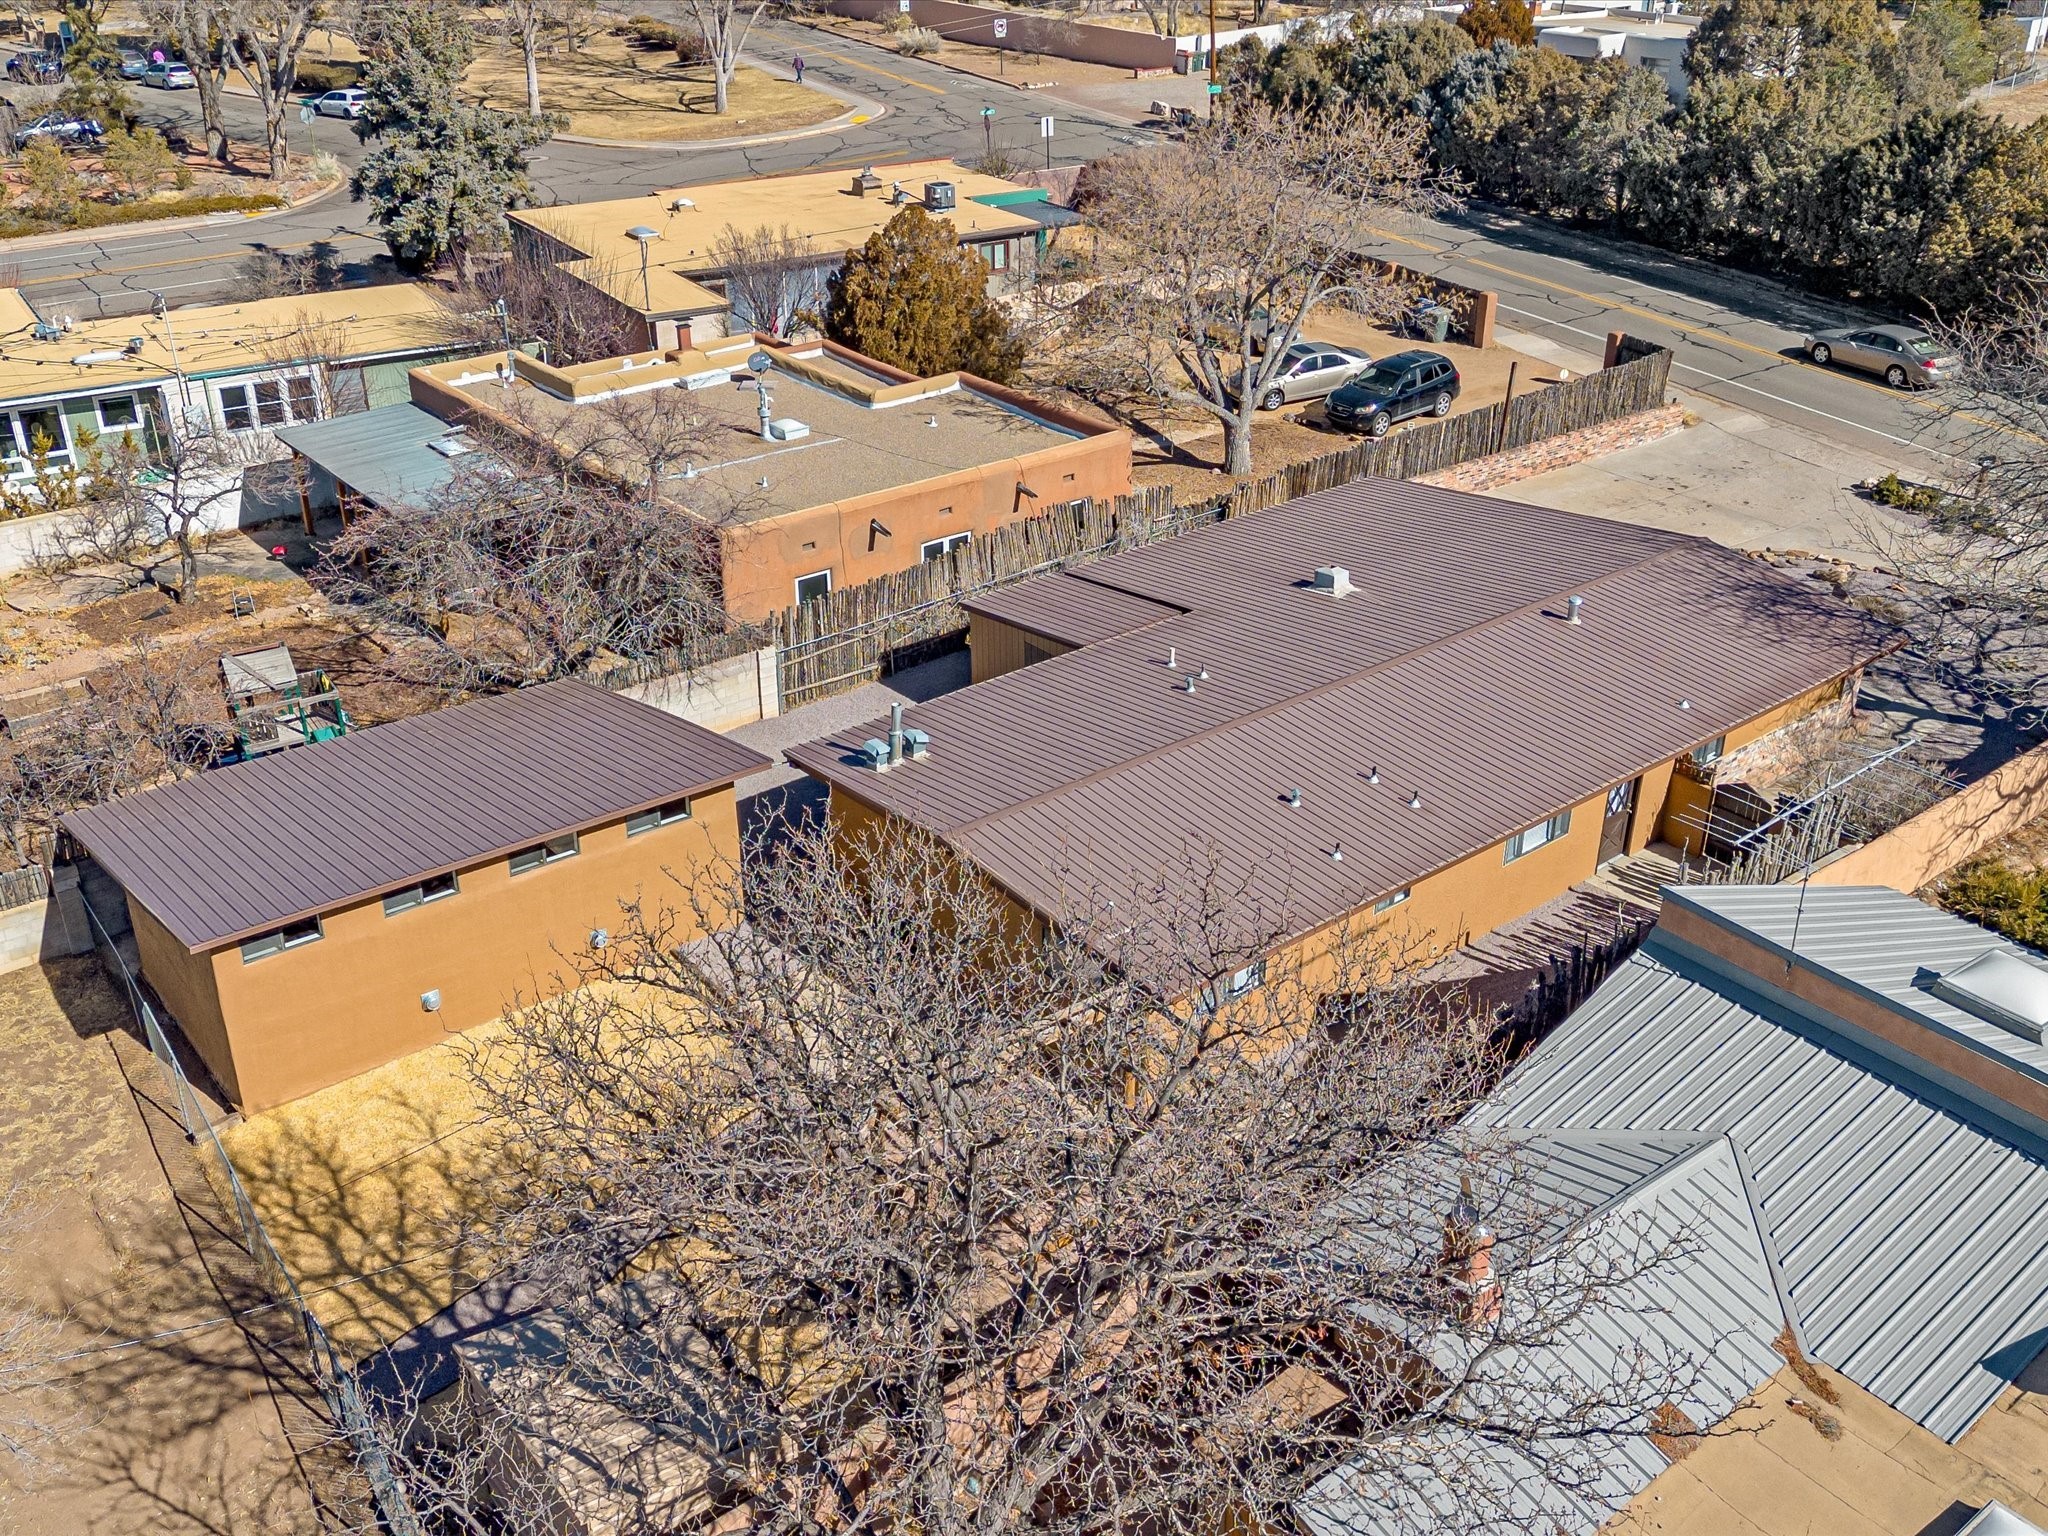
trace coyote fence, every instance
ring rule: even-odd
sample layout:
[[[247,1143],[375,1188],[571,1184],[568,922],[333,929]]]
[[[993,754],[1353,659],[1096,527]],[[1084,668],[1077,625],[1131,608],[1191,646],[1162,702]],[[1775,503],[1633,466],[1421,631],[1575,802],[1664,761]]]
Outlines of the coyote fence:
[[[1223,518],[1242,516],[1367,476],[1410,479],[1659,407],[1665,399],[1672,356],[1668,349],[1625,337],[1622,354],[1633,360],[1441,421],[1422,423],[1385,438],[1361,440],[1206,501],[1175,507],[1166,488],[1154,486],[1107,503],[1080,501],[1056,507],[1047,515],[1001,527],[938,560],[847,587],[783,612],[778,629],[783,710],[855,688],[956,643],[967,625],[960,598],[1088,561]]]

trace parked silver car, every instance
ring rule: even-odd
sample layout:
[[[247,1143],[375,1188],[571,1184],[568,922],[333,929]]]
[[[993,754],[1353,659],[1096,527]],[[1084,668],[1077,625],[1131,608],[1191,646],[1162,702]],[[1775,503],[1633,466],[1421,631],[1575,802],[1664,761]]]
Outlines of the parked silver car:
[[[1372,367],[1372,358],[1362,351],[1325,342],[1298,341],[1288,348],[1280,367],[1258,402],[1260,410],[1277,410],[1289,403],[1325,397],[1362,371]]]
[[[1893,388],[1928,387],[1942,383],[1958,364],[1932,336],[1917,328],[1900,325],[1883,325],[1874,327],[1817,332],[1806,340],[1805,349],[1816,365],[1837,363],[1882,377]]]

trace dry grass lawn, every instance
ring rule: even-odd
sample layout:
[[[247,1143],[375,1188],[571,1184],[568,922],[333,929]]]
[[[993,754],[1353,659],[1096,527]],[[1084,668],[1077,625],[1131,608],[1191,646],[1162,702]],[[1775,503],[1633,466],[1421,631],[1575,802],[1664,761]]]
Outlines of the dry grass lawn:
[[[708,66],[681,66],[671,51],[641,50],[609,34],[597,36],[575,55],[558,52],[540,60],[541,99],[546,110],[567,114],[569,133],[586,137],[656,141],[687,141],[785,132],[826,122],[844,110],[839,100],[743,65],[731,80],[728,113],[715,115],[712,73]],[[518,49],[507,44],[486,49],[464,77],[464,85],[481,92],[487,105],[522,112],[526,105],[525,71]]]
[[[1986,110],[2019,128],[2030,125],[2048,113],[2048,80],[1986,98],[1982,104]]]

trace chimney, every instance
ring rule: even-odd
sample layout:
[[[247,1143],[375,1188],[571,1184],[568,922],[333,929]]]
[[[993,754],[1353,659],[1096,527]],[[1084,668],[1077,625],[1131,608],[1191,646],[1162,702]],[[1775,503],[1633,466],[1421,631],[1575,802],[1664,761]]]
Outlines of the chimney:
[[[1338,598],[1351,593],[1352,587],[1347,567],[1333,565],[1317,569],[1314,574],[1314,589]]]
[[[900,763],[903,758],[904,742],[903,709],[901,702],[894,702],[891,707],[891,723],[889,739],[889,762],[893,764]]]
[[[1583,605],[1583,596],[1574,594],[1567,597],[1567,611],[1566,624],[1576,626],[1582,623],[1581,612]]]
[[[1439,1271],[1446,1277],[1455,1296],[1457,1321],[1466,1328],[1488,1326],[1498,1321],[1501,1311],[1501,1286],[1492,1273],[1491,1257],[1496,1235],[1484,1221],[1473,1198],[1471,1175],[1460,1176],[1460,1194],[1445,1217]]]

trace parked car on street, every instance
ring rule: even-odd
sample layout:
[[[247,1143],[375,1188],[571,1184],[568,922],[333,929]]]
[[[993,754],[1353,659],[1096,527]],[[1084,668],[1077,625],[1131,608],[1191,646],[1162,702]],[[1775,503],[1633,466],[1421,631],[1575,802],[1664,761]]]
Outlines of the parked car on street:
[[[1288,348],[1280,367],[1258,402],[1260,410],[1276,410],[1288,403],[1319,398],[1327,395],[1354,375],[1372,366],[1369,354],[1331,343],[1300,340]]]
[[[38,138],[49,138],[66,147],[96,144],[104,134],[101,125],[94,120],[59,111],[53,111],[36,118],[18,128],[13,136],[16,149],[24,148]]]
[[[196,88],[196,80],[188,65],[180,61],[166,60],[150,63],[142,78],[142,84],[156,89],[175,90]]]
[[[1958,361],[1924,330],[1905,325],[1883,325],[1873,327],[1815,332],[1805,343],[1805,350],[1814,363],[1825,366],[1834,363],[1876,375],[1895,388],[1930,387],[1941,383],[1952,373]]]
[[[1455,365],[1443,355],[1423,350],[1413,350],[1384,357],[1368,371],[1353,378],[1329,397],[1324,406],[1325,417],[1332,426],[1383,438],[1396,422],[1416,415],[1446,416],[1462,385]]]
[[[119,55],[119,74],[123,79],[141,80],[149,68],[149,60],[143,53],[132,49],[122,49]]]
[[[312,105],[318,115],[354,119],[362,116],[367,102],[367,93],[357,87],[331,91],[315,99]]]

